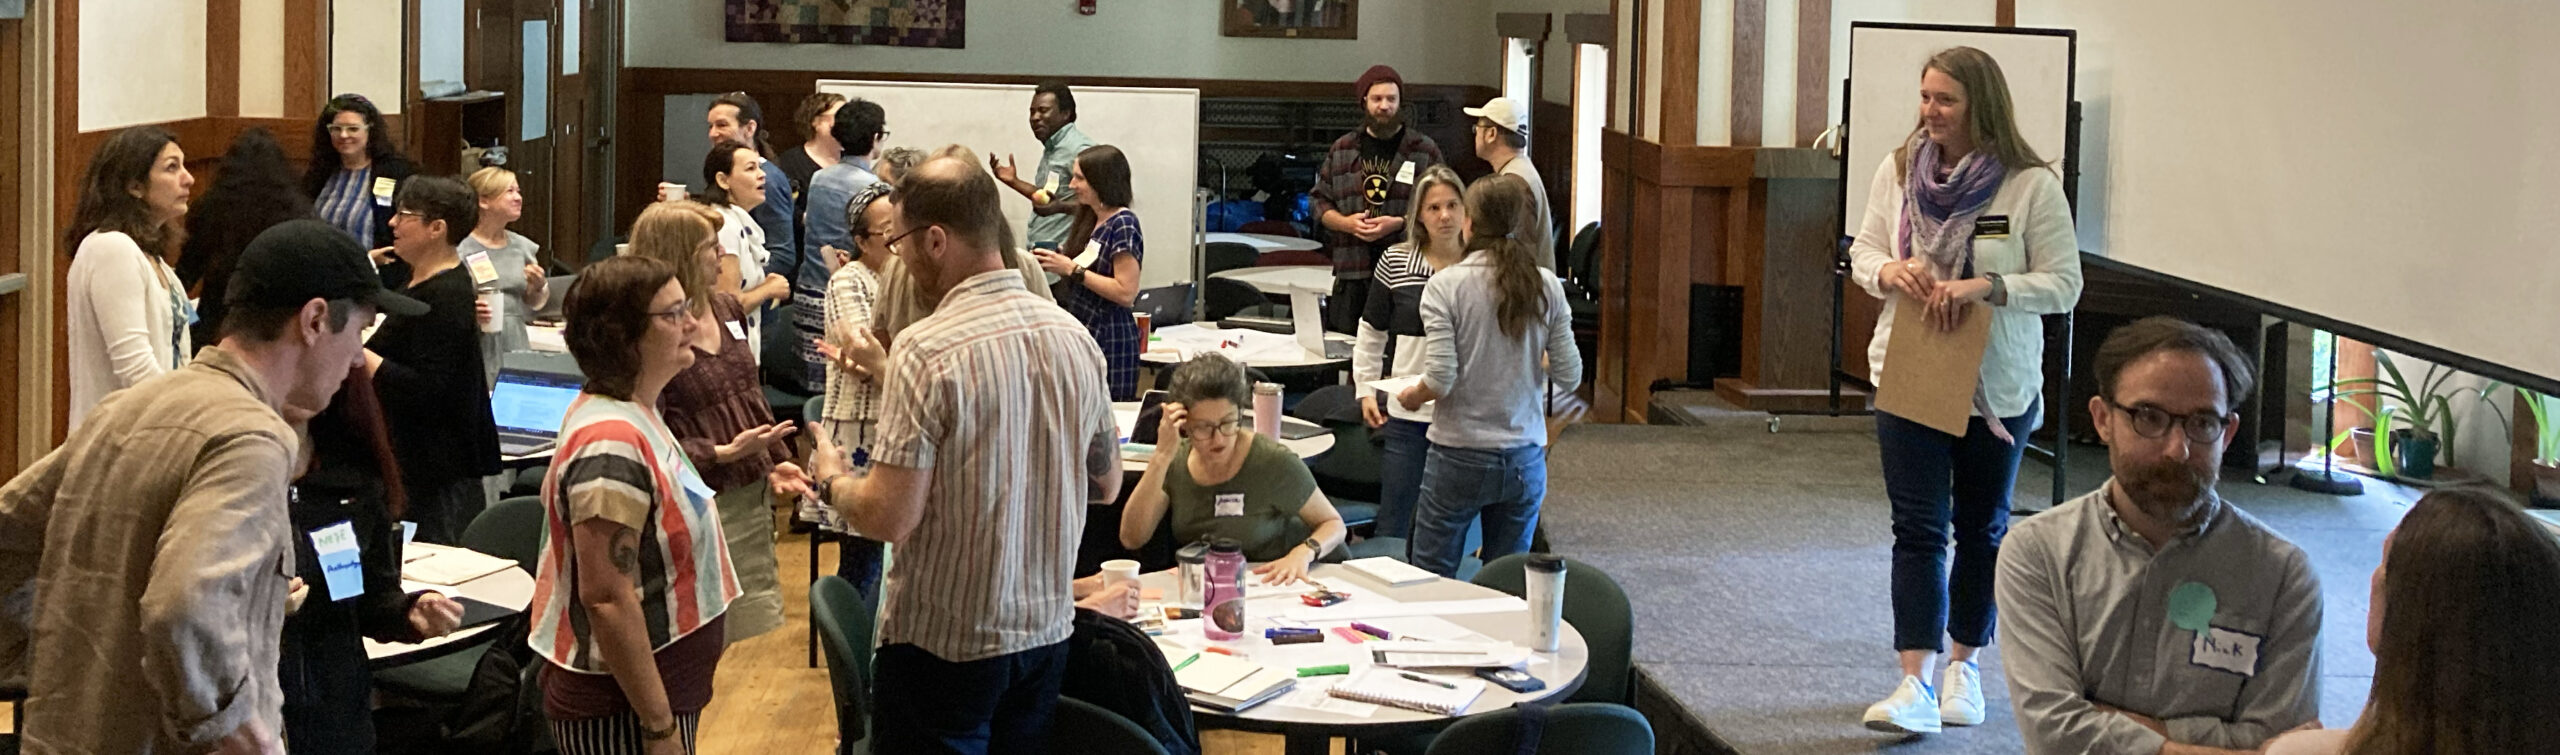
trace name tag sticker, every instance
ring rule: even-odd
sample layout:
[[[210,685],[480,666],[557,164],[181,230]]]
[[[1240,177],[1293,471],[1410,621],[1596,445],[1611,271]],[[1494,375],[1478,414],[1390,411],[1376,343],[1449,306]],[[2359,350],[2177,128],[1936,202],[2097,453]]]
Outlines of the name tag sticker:
[[[2005,238],[2011,236],[2011,225],[2009,216],[2001,215],[1999,216],[1984,216],[1976,220],[1973,233],[1974,238]]]
[[[1243,515],[1245,493],[1222,493],[1216,495],[1214,502],[1214,516],[1221,517],[1235,517]]]
[[[350,523],[341,522],[309,533],[324,575],[330,601],[340,601],[363,593],[363,577],[360,551]]]
[[[1073,261],[1075,265],[1079,267],[1090,268],[1099,261],[1102,255],[1102,245],[1097,241],[1089,241],[1086,247]]]
[[[2253,678],[2258,662],[2262,637],[2220,627],[2210,627],[2195,633],[2190,662],[2195,665]]]
[[[476,252],[466,258],[466,265],[476,286],[496,282],[498,275],[496,268],[486,252]]]
[[[1394,179],[1396,183],[1411,185],[1416,177],[1416,164],[1410,160],[1401,164]]]
[[[740,321],[727,321],[724,324],[732,337],[741,340],[746,340],[747,336]]]
[[[371,186],[373,196],[376,204],[382,206],[391,206],[397,185],[396,180],[388,177],[376,177]]]
[[[1058,175],[1053,172],[1045,175],[1039,190],[1044,193],[1055,194],[1059,187],[1059,182]]]

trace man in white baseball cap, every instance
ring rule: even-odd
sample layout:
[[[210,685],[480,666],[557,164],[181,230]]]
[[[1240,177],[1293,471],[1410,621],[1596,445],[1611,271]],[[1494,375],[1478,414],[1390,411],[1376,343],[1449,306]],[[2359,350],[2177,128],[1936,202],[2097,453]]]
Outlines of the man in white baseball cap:
[[[1508,98],[1494,98],[1480,107],[1462,109],[1465,114],[1474,118],[1473,143],[1475,154],[1493,166],[1497,172],[1519,176],[1530,185],[1535,205],[1518,232],[1529,240],[1541,265],[1551,270],[1556,268],[1551,211],[1544,182],[1524,151],[1527,145],[1527,130],[1522,121],[1522,111]]]

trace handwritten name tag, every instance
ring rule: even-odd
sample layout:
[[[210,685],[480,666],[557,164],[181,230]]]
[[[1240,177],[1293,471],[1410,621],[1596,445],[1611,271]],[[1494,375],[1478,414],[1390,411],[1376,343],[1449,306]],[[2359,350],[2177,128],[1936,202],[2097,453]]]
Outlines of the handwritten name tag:
[[[2218,627],[2210,627],[2195,633],[2190,661],[2195,665],[2236,674],[2246,677],[2254,677],[2259,658],[2259,650],[2263,637]]]
[[[350,523],[341,522],[309,533],[324,575],[330,601],[340,601],[363,593],[363,578],[360,551]]]

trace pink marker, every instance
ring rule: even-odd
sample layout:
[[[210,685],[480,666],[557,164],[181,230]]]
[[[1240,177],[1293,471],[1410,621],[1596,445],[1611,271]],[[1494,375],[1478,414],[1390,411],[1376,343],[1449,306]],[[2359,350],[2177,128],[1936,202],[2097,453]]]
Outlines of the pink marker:
[[[1343,637],[1347,641],[1354,644],[1358,644],[1366,641],[1367,637],[1362,634],[1351,627],[1336,627],[1331,630]]]

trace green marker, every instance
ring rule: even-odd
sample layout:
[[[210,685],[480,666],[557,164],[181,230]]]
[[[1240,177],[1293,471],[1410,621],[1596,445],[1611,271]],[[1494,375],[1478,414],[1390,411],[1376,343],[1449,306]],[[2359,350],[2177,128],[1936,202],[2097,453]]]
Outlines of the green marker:
[[[1337,664],[1322,666],[1304,667],[1297,669],[1296,675],[1302,678],[1307,677],[1348,674],[1350,670],[1348,664]]]
[[[1195,661],[1200,657],[1200,653],[1196,652],[1194,654],[1178,664],[1172,667],[1172,671],[1177,673]]]

